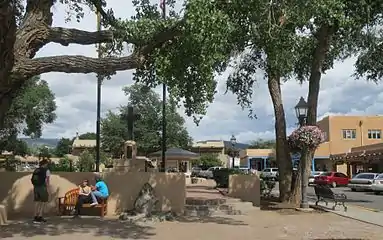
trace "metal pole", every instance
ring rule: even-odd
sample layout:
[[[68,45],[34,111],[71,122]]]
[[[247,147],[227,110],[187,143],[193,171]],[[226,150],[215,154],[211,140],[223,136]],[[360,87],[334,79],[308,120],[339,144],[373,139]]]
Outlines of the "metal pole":
[[[309,156],[306,149],[303,149],[303,151],[301,151],[301,158],[300,162],[301,168],[301,201],[300,208],[304,209],[308,209],[309,208],[309,204],[307,198],[307,183],[309,176],[308,176],[306,171],[307,157]],[[299,118],[300,126],[301,127],[305,125],[305,118]]]
[[[100,131],[101,111],[101,92],[102,76],[98,74],[97,75],[97,109],[96,132],[96,166],[95,171],[99,173],[100,157]],[[98,11],[97,14],[97,31],[101,31],[101,15]],[[101,58],[101,44],[99,44],[98,47],[98,58]]]
[[[166,165],[165,163],[166,159],[166,136],[166,129],[167,125],[166,118],[166,87],[165,83],[163,83],[162,90],[162,157],[161,168],[165,173],[165,169]],[[162,17],[165,21],[166,17],[166,7],[165,0],[161,0]]]

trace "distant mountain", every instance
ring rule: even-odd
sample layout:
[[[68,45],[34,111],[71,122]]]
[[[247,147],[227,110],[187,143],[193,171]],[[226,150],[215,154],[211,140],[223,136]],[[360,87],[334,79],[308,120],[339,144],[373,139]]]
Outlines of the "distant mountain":
[[[42,146],[46,146],[50,148],[55,148],[60,139],[50,138],[39,138],[35,139],[27,138],[21,138],[19,139],[25,141],[30,148]]]

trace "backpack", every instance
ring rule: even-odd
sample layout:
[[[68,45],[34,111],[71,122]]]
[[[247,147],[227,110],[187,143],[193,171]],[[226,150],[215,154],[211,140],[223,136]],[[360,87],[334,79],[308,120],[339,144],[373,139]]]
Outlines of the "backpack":
[[[35,169],[32,175],[31,180],[32,184],[35,186],[41,186],[45,185],[46,177],[46,175],[47,169],[39,167],[40,168]]]

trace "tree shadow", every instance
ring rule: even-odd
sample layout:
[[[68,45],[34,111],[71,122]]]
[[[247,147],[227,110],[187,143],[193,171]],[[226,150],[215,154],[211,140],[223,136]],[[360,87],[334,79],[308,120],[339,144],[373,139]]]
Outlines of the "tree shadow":
[[[34,224],[30,221],[15,221],[5,226],[1,226],[0,238],[15,237],[51,236],[65,235],[66,233],[69,238],[71,234],[86,233],[95,236],[107,236],[114,239],[148,239],[155,235],[154,228],[149,226],[139,225],[135,223],[122,222],[116,219],[102,219],[89,217],[78,219],[56,217],[48,220],[50,222],[39,225]]]
[[[238,220],[228,217],[209,216],[203,217],[194,217],[184,216],[180,216],[175,219],[176,222],[187,223],[212,223],[226,225],[233,225],[244,226],[249,225],[244,222],[245,221]]]

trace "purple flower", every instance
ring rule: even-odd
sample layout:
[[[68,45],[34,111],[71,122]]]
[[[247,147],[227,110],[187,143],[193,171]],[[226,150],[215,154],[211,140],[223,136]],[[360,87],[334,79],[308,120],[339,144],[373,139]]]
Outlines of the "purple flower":
[[[294,130],[288,138],[288,142],[289,146],[292,151],[299,151],[303,149],[303,148],[307,148],[311,150],[315,150],[320,144],[324,142],[324,135],[320,128],[316,126],[303,126],[298,129]]]

